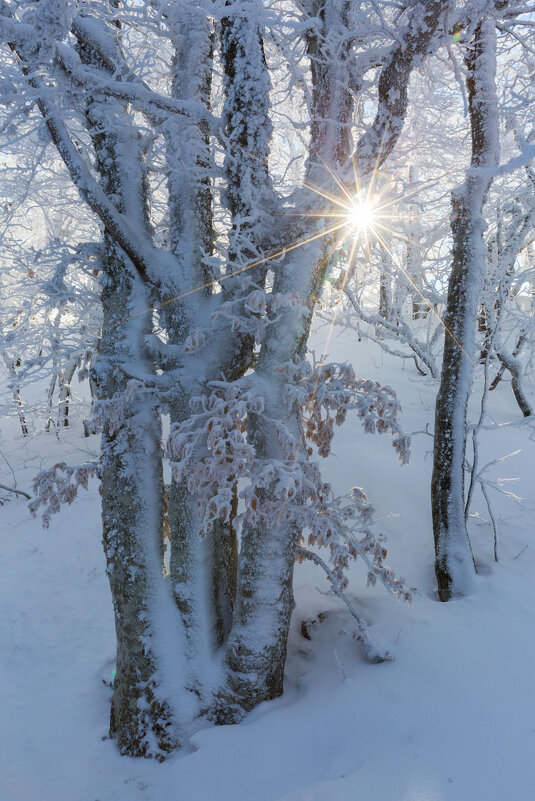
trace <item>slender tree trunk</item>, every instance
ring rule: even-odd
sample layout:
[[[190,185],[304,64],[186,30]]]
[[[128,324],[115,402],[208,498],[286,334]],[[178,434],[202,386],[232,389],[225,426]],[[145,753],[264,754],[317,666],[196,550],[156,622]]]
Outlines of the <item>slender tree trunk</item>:
[[[484,222],[483,207],[491,180],[487,173],[470,173],[461,189],[453,195],[452,210],[453,264],[449,283],[447,306],[444,318],[445,340],[441,381],[436,403],[434,459],[432,483],[432,504],[436,557],[435,565],[440,600],[469,592],[474,564],[465,524],[464,475],[467,406],[473,381],[477,317],[486,264],[486,248],[483,240]],[[491,168],[496,166],[498,155],[497,104],[495,89],[495,63],[496,35],[494,18],[484,18],[478,25],[466,59],[468,74],[467,82],[472,136],[471,168]]]
[[[498,357],[504,368],[510,372],[511,376],[511,384],[513,393],[519,407],[524,417],[528,417],[532,415],[533,411],[522,383],[522,367],[520,362],[515,356],[515,354],[510,354],[501,348],[496,351]],[[496,385],[494,382],[489,389],[494,389]]]
[[[76,360],[71,359],[61,372],[58,378],[59,390],[58,419],[59,426],[68,427],[69,423],[69,403],[71,391],[71,383],[77,364]]]
[[[409,230],[407,246],[407,271],[412,283],[412,317],[414,320],[426,318],[429,308],[428,304],[423,296],[423,267],[420,240],[421,228],[420,230],[418,209],[412,204],[409,207]],[[417,179],[417,174],[415,166],[411,165],[409,169],[409,183],[415,183]]]

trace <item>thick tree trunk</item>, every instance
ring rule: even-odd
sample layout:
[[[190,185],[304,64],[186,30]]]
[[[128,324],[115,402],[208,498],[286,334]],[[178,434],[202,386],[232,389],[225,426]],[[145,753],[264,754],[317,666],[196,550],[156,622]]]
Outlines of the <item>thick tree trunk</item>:
[[[477,317],[486,264],[486,250],[483,238],[485,224],[482,212],[491,179],[487,173],[468,174],[464,187],[454,194],[451,224],[453,243],[453,261],[448,290],[447,309],[444,317],[445,341],[441,381],[436,403],[434,459],[432,482],[432,504],[436,559],[435,566],[440,600],[469,592],[474,565],[465,522],[464,476],[467,406],[473,381]],[[491,168],[496,165],[498,156],[497,106],[494,81],[496,36],[494,18],[485,18],[479,24],[466,60],[468,72],[467,80],[472,134],[472,168]]]
[[[103,542],[115,615],[117,659],[109,730],[124,755],[163,758],[180,744],[178,703],[194,711],[196,703],[184,693],[171,699],[171,689],[186,687],[181,624],[168,580],[163,577],[163,531],[164,493],[160,412],[156,394],[149,386],[155,381],[155,368],[147,354],[146,337],[152,332],[151,289],[135,269],[133,263],[109,234],[105,234],[102,268],[105,278],[102,293],[103,325],[98,355],[90,371],[98,400],[108,404],[101,448]],[[87,122],[93,142],[102,189],[131,224],[150,239],[147,188],[141,142],[126,108],[114,99],[105,99],[87,104]],[[81,60],[107,73],[115,67],[120,73],[123,62],[115,28],[79,18],[77,32]],[[129,390],[130,370],[141,379],[133,395]]]
[[[293,589],[293,570],[299,534],[295,529],[291,529],[280,520],[272,528],[257,529],[252,526],[245,526],[242,535],[238,581],[239,591],[237,597],[232,632],[228,644],[226,661],[229,669],[228,686],[232,693],[229,707],[227,698],[218,722],[231,722],[263,701],[275,698],[282,694],[290,620],[294,606]],[[263,499],[260,495],[257,500],[260,505]]]
[[[237,537],[232,523],[217,523],[203,539],[200,535],[201,526],[196,499],[188,489],[186,480],[177,481],[173,478],[170,485],[168,513],[169,517],[171,548],[169,569],[175,600],[185,626],[192,687],[200,688],[202,668],[218,646],[226,640],[232,625],[232,615],[236,589],[237,557]],[[182,423],[191,413],[187,396],[171,404],[171,423]]]
[[[113,245],[108,244],[109,256],[121,264],[122,277],[115,282],[109,281],[102,292],[103,330],[100,352],[92,371],[100,401],[108,401],[114,397],[120,408],[106,425],[102,437],[101,465],[103,542],[114,609],[117,641],[117,657],[110,725],[110,733],[117,738],[121,753],[136,756],[154,756],[162,758],[179,744],[162,674],[162,654],[166,647],[164,638],[178,636],[178,620],[165,611],[175,609],[161,572],[164,487],[161,458],[161,433],[158,407],[153,397],[140,389],[132,399],[122,403],[116,394],[125,392],[127,381],[124,366],[136,359],[137,364],[145,326],[134,316],[140,305],[131,303],[135,292],[121,256]]]
[[[164,297],[164,315],[170,343],[177,351],[183,351],[186,339],[197,327],[209,323],[204,314],[204,300],[213,290],[208,262],[212,255],[214,234],[212,204],[212,155],[207,125],[182,116],[169,121],[166,127],[167,182],[169,193],[170,248],[177,261],[177,273],[173,278],[173,290],[171,299]],[[196,500],[188,490],[186,480],[177,481],[173,478],[169,489],[170,561],[170,577],[176,602],[185,626],[190,672],[189,684],[202,694],[202,669],[213,652],[227,637],[232,623],[232,611],[235,594],[237,563],[237,539],[232,523],[216,525],[203,540],[200,536],[200,524]],[[167,17],[175,50],[173,68],[172,93],[175,99],[201,104],[209,111],[211,103],[213,38],[214,34],[212,21],[178,5],[169,7]],[[173,393],[169,405],[171,425],[180,424],[191,415],[190,401],[193,395],[201,395],[205,382],[213,377],[209,372],[192,365],[192,381],[186,385],[182,382]],[[187,292],[192,292],[186,305],[172,299]],[[184,354],[181,363],[170,363],[171,368],[184,366],[189,357]],[[193,354],[189,359],[196,361],[199,357]]]
[[[263,505],[272,506],[272,489],[256,489],[254,502],[261,524],[246,523],[242,530],[239,560],[238,587],[232,631],[226,648],[227,686],[221,693],[217,718],[219,722],[232,722],[262,702],[280,696],[283,691],[284,672],[291,615],[294,607],[293,576],[296,548],[301,533],[286,520],[284,504],[282,504],[274,521],[272,509],[262,522]],[[250,438],[255,447],[257,458],[268,462],[275,459],[283,460],[288,457],[282,454],[274,424],[269,418],[281,420],[285,417],[283,399],[284,378],[273,379],[273,365],[263,373],[261,365],[259,373],[265,380],[264,413],[250,420]],[[291,411],[285,423],[299,442],[299,431],[295,414]]]

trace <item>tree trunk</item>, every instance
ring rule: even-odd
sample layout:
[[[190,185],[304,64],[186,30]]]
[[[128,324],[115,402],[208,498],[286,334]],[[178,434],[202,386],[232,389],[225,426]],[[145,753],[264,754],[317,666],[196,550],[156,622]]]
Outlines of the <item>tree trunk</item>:
[[[183,351],[186,338],[198,327],[209,322],[203,314],[205,296],[212,294],[211,277],[208,261],[212,256],[214,235],[212,204],[212,156],[207,123],[177,116],[166,125],[166,166],[170,216],[170,248],[177,261],[177,273],[171,299],[164,297],[164,317],[170,344],[178,351]],[[188,490],[186,481],[172,479],[169,492],[170,558],[170,577],[176,602],[185,626],[189,664],[189,684],[202,694],[202,667],[213,652],[227,637],[232,623],[232,611],[235,594],[237,563],[237,539],[232,523],[216,525],[203,540],[200,536],[200,524],[196,500]],[[172,92],[174,98],[200,104],[209,111],[211,103],[213,42],[214,34],[212,21],[178,5],[170,8],[167,15],[174,49]],[[169,405],[171,426],[180,424],[191,415],[190,401],[193,396],[202,394],[204,385],[213,376],[192,364],[193,379],[189,384],[180,381],[173,392]],[[193,292],[186,305],[173,300],[185,292]],[[188,362],[188,356],[183,354],[181,361],[168,364],[171,369],[181,367]],[[189,359],[196,361],[199,357],[193,354]]]
[[[445,341],[441,381],[436,403],[434,458],[432,482],[432,505],[436,558],[435,565],[439,596],[442,601],[469,592],[474,564],[465,523],[464,476],[467,406],[473,379],[475,351],[475,335],[480,297],[485,273],[486,251],[483,236],[485,224],[482,212],[491,179],[486,173],[468,174],[464,186],[453,195],[451,225],[453,241],[453,261],[448,290],[447,309],[444,317]],[[472,142],[471,168],[491,168],[496,165],[498,156],[497,105],[494,83],[496,36],[494,18],[485,18],[479,23],[466,59]]]
[[[69,423],[69,402],[71,391],[71,383],[77,364],[76,360],[71,359],[60,373],[58,377],[59,393],[58,416],[58,426],[68,427]]]
[[[156,392],[149,388],[155,377],[155,368],[147,354],[146,337],[152,332],[151,289],[116,242],[106,232],[102,267],[105,278],[102,292],[103,326],[98,355],[90,371],[98,400],[110,404],[101,442],[101,467],[103,542],[115,617],[117,660],[109,730],[124,755],[162,758],[180,745],[179,711],[171,705],[170,685],[185,687],[181,626],[169,583],[163,577],[163,537],[164,493],[160,413]],[[114,99],[92,100],[87,107],[86,117],[94,148],[102,188],[121,214],[150,237],[146,178],[143,166],[142,144],[126,108]],[[120,70],[122,56],[116,37],[119,29],[79,18],[77,32],[81,60],[106,73],[113,68],[105,59],[113,56],[115,67]],[[129,389],[130,369],[141,378],[133,394]],[[188,706],[187,693],[172,701]]]
[[[161,457],[161,433],[159,412],[155,399],[145,391],[140,390],[132,399],[122,404],[117,419],[107,423],[102,436],[101,458],[103,542],[114,609],[117,641],[117,659],[109,733],[116,737],[121,753],[133,756],[154,756],[160,759],[177,746],[178,738],[162,675],[161,655],[166,646],[165,638],[173,637],[175,619],[165,609],[175,610],[161,571],[164,490]],[[138,359],[147,316],[132,320],[135,290],[128,278],[108,283],[102,292],[103,330],[100,352],[92,371],[100,401],[109,400],[126,389],[125,364]],[[121,262],[123,258],[113,245],[108,244],[109,257]]]

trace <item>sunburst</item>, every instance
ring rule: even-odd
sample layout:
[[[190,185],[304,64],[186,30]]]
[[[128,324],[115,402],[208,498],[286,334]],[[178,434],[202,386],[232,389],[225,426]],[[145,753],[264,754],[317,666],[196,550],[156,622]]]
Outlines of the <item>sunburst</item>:
[[[342,298],[346,284],[352,272],[358,247],[362,247],[370,262],[372,244],[377,244],[390,258],[407,282],[426,305],[429,311],[449,335],[469,361],[473,360],[427,298],[416,284],[397,253],[392,249],[392,240],[408,241],[408,237],[399,230],[404,215],[398,209],[419,192],[421,187],[397,196],[391,192],[388,181],[380,191],[377,187],[379,173],[377,169],[372,172],[368,186],[363,188],[354,163],[353,164],[356,192],[353,196],[347,188],[326,165],[328,171],[340,189],[340,196],[311,185],[306,185],[312,192],[330,201],[332,208],[323,212],[324,217],[335,218],[332,225],[324,227],[324,235],[334,238],[331,255],[342,242],[349,239],[351,243],[349,248],[345,267],[337,282],[339,291],[338,302]],[[325,360],[336,321],[337,311],[335,311],[329,330],[323,354],[320,359],[320,364]]]
[[[315,227],[314,231],[255,259],[210,281],[198,285],[182,293],[157,304],[156,308],[161,308],[208,288],[218,287],[224,281],[245,273],[257,266],[276,260],[301,247],[323,238],[328,242],[327,256],[331,255],[343,242],[351,241],[343,283],[347,280],[359,246],[364,248],[364,253],[370,258],[372,244],[376,244],[391,252],[388,242],[394,239],[406,240],[396,223],[402,217],[395,209],[417,192],[412,192],[401,195],[392,192],[390,182],[375,168],[369,176],[367,186],[363,187],[363,181],[353,163],[354,177],[353,192],[345,185],[328,165],[324,163],[324,167],[333,180],[331,187],[335,186],[335,191],[307,183],[303,186],[317,196],[328,202],[328,208],[322,208],[311,202],[309,209],[286,211],[284,215],[323,220],[323,227]]]
[[[364,198],[356,201],[348,213],[348,224],[357,234],[372,229],[376,221],[376,209],[373,203]]]
[[[401,215],[397,209],[415,192],[400,195],[392,192],[391,183],[375,169],[369,177],[367,185],[363,187],[363,181],[354,163],[354,189],[352,193],[328,165],[323,164],[340,192],[332,192],[310,184],[305,184],[307,188],[316,195],[329,201],[330,207],[322,212],[312,211],[313,217],[322,215],[332,223],[331,228],[336,225],[335,248],[342,241],[353,240],[350,249],[351,257],[348,261],[348,270],[360,244],[363,246],[369,257],[372,243],[382,244],[382,240],[407,239],[400,231]]]

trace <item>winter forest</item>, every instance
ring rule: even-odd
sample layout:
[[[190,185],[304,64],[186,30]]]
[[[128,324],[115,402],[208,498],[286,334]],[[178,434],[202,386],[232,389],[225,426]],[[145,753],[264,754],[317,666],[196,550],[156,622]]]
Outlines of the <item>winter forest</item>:
[[[535,3],[507,0],[0,0],[0,687],[0,801],[529,801],[535,785],[534,619],[535,313]]]

